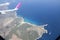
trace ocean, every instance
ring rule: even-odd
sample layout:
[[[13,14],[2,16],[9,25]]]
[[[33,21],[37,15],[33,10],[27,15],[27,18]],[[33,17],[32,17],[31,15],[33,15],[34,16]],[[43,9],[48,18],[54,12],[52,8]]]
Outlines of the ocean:
[[[48,30],[48,33],[43,35],[42,38],[38,39],[39,40],[55,40],[60,34],[60,30],[59,32],[60,28],[60,1],[58,0],[39,0],[41,1],[34,0],[36,1],[32,0],[34,1],[23,1],[22,5],[20,9],[19,11],[18,9],[18,15],[22,16],[25,20],[29,22],[32,23],[39,25],[46,24],[48,24],[48,26],[44,28]],[[28,21],[28,20],[29,20],[30,21]]]
[[[22,4],[21,8],[19,8],[19,10],[17,11],[18,14],[17,15],[23,17],[25,19],[25,21],[38,25],[48,24],[48,26],[44,28],[48,30],[48,33],[43,35],[42,38],[36,40],[55,40],[60,35],[60,0],[14,0],[12,1],[12,0],[10,0],[10,2],[13,2],[13,4],[12,4],[9,6],[10,8],[14,8],[18,2],[21,2]],[[9,1],[9,0],[7,0],[4,2]],[[14,4],[14,3],[16,3]],[[2,0],[1,0],[2,1]],[[13,7],[12,7],[13,6]]]

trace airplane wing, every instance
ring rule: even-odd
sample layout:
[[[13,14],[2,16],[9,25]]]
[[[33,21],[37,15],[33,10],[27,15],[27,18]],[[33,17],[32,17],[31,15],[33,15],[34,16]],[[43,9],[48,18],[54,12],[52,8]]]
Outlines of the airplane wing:
[[[13,9],[8,10],[4,10],[0,11],[0,14],[6,14],[6,12],[11,12],[16,11],[20,8],[21,4],[22,3],[18,3],[16,7]]]
[[[21,4],[22,3],[18,3],[18,4],[15,9],[16,10],[18,10],[20,8]]]

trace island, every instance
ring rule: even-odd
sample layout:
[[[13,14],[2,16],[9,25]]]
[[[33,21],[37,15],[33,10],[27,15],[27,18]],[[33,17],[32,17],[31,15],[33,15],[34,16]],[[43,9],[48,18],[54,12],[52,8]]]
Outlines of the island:
[[[17,12],[16,11],[9,11],[9,12],[5,12],[6,14],[0,14],[0,34],[3,38],[5,38],[6,40],[36,40],[42,37],[44,33],[48,33],[48,31],[45,29],[45,26],[47,26],[48,24],[44,24],[44,25],[37,25],[37,24],[33,24],[33,23],[27,22],[24,19],[23,17],[20,16],[17,16]],[[4,7],[4,5],[2,5],[4,7],[4,9],[2,9],[2,10],[6,10],[6,9],[8,10],[7,8],[8,8],[8,5],[7,5]],[[0,9],[1,10],[1,9]]]

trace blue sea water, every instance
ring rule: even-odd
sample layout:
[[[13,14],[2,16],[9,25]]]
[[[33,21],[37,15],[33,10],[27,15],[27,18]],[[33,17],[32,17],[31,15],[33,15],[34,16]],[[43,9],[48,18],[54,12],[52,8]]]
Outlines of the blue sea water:
[[[39,25],[44,24],[48,24],[48,26],[44,28],[48,30],[48,33],[43,35],[43,37],[37,40],[55,40],[60,34],[60,1],[58,0],[37,0],[39,1],[35,0],[31,1],[33,0],[30,1],[23,1],[23,2],[22,6],[18,12],[19,14],[17,15],[20,15],[26,19],[30,21],[28,22],[34,23]]]
[[[21,8],[17,11],[18,14],[16,15],[21,16],[25,19],[25,21],[39,25],[46,24],[48,24],[48,26],[44,28],[48,30],[48,33],[43,35],[42,38],[38,39],[39,40],[55,40],[60,34],[60,0],[14,0],[13,3],[13,4],[12,4],[8,7],[13,8],[14,8],[18,2],[21,2],[22,4]],[[7,0],[5,1],[9,1],[10,0]],[[13,0],[10,1],[11,3],[12,1]],[[15,2],[15,5],[14,3]],[[12,6],[13,7],[11,7],[11,6]]]

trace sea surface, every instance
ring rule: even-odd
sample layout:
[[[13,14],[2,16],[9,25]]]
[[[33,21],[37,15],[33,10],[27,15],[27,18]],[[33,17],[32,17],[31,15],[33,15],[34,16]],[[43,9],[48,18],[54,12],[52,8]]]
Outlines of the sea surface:
[[[25,19],[26,22],[30,22],[30,23],[33,23],[37,25],[43,25],[43,24],[48,24],[48,26],[44,28],[48,30],[48,33],[43,35],[42,38],[39,39],[37,40],[55,40],[60,35],[60,0],[15,0],[15,1],[13,1],[13,4],[10,5],[9,7],[11,8],[14,8],[18,2],[20,2],[22,3],[22,6],[19,8],[19,10],[17,11],[18,14],[17,15],[23,17]],[[12,0],[10,2],[12,2]],[[15,3],[15,4],[14,3]],[[11,7],[12,6],[12,7]]]
[[[34,1],[23,1],[23,2],[22,6],[18,12],[18,15],[22,16],[22,18],[23,16],[25,20],[31,23],[34,23],[38,25],[48,24],[48,26],[44,28],[48,30],[48,33],[43,35],[42,38],[38,39],[39,40],[55,40],[60,34],[60,1],[58,0],[39,0],[41,1],[34,0],[36,1],[32,0]]]

